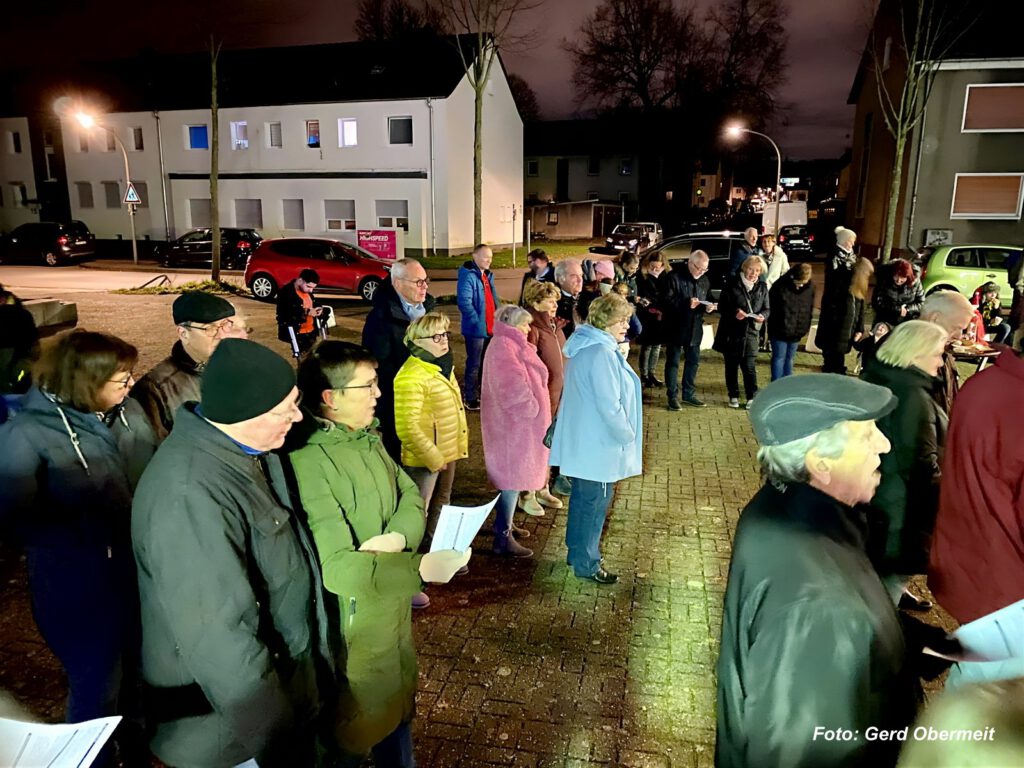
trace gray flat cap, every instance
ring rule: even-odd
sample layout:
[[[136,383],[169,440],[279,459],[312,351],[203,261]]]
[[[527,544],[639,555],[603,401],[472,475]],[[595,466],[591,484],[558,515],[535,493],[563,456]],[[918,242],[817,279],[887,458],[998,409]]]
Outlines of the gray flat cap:
[[[843,421],[861,421],[877,419],[891,412],[898,405],[898,400],[887,388],[842,375],[816,374],[788,376],[771,383],[754,398],[749,414],[756,437],[762,446],[781,445],[828,429]]]

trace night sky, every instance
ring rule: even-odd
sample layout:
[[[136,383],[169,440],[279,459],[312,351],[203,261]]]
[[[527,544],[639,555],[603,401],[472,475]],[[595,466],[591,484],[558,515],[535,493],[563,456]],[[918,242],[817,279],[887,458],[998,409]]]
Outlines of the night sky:
[[[354,40],[352,27],[356,14],[357,0],[146,0],[51,0],[27,8],[22,4],[4,11],[8,22],[0,32],[0,50],[5,51],[0,68],[27,67],[38,57],[41,64],[78,57],[99,59],[130,55],[146,44],[160,51],[188,51],[204,45],[204,36],[196,20],[211,6],[225,23],[225,46],[235,48]],[[780,104],[771,129],[785,156],[794,159],[837,157],[848,144],[854,109],[845,104],[870,24],[872,0],[789,0],[787,81],[779,93]],[[577,108],[573,102],[571,58],[560,49],[561,40],[574,36],[584,18],[598,6],[601,0],[548,0],[542,8],[523,20],[527,26],[543,26],[539,42],[532,50],[504,54],[507,69],[525,78],[536,92],[544,119],[571,118]],[[713,0],[699,0],[698,8],[706,8]]]

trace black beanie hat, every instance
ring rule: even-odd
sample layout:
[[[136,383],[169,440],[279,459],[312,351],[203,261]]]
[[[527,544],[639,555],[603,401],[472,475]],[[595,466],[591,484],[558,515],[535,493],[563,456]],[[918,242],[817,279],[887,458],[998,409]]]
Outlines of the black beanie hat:
[[[297,383],[293,367],[280,356],[266,347],[249,340],[226,338],[219,343],[203,371],[201,378],[201,406],[203,416],[213,422],[224,424],[233,424],[257,417],[270,411],[284,400]]]
[[[204,323],[212,323],[225,318],[234,316],[236,311],[233,305],[221,297],[201,291],[188,291],[181,294],[173,303],[172,308],[173,321],[176,326],[188,322]]]

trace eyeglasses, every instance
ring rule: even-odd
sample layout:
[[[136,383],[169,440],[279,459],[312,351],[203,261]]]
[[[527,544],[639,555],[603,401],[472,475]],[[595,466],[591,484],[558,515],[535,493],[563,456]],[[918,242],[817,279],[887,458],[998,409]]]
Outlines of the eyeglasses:
[[[424,288],[428,286],[430,282],[429,278],[418,279],[414,280],[406,278],[395,278],[397,279],[414,284],[419,288]]]
[[[115,383],[120,384],[122,388],[127,389],[134,380],[134,376],[133,372],[129,372],[126,378],[122,379],[111,379],[107,381],[110,383]]]
[[[333,389],[339,390],[354,389],[372,389],[378,387],[379,378],[376,375],[369,383],[361,385],[349,385],[341,387],[337,387]]]
[[[440,343],[444,340],[448,340],[452,334],[449,332],[444,332],[430,336],[420,337],[419,340],[431,339],[436,343]]]
[[[299,407],[303,398],[302,392],[299,392],[295,400],[284,410],[274,410],[267,412],[267,415],[279,420],[286,421],[292,420],[295,413],[300,411]]]
[[[211,338],[223,333],[227,333],[235,329],[235,323],[233,319],[227,318],[220,322],[206,325],[199,325],[188,323],[183,323],[182,326],[193,330],[196,330]]]

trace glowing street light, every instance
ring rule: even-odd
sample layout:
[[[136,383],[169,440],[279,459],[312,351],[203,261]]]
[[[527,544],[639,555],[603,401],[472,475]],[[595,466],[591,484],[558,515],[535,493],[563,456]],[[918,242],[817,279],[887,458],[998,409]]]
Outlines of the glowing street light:
[[[765,134],[734,124],[726,128],[726,135],[732,139],[738,139],[745,133],[761,137],[769,142],[775,151],[777,158],[777,172],[775,190],[775,216],[773,234],[778,238],[779,220],[779,215],[781,200],[781,154],[778,146],[770,137]]]
[[[128,156],[125,146],[115,131],[109,127],[98,122],[94,116],[79,109],[72,115],[82,128],[89,130],[95,127],[100,127],[112,135],[123,156],[126,184],[126,193],[131,181]],[[133,263],[138,264],[137,244],[135,220],[135,203],[128,202],[128,206],[130,221]]]

